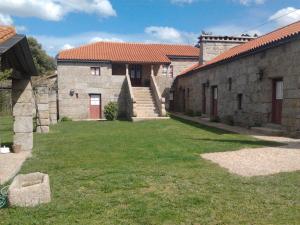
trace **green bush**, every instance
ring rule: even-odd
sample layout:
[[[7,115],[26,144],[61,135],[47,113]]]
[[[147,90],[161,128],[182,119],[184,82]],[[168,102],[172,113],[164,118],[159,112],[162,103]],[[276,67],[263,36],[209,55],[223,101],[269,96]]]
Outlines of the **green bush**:
[[[118,104],[115,102],[109,102],[104,108],[104,114],[106,119],[110,121],[116,120],[118,115]]]
[[[63,117],[59,120],[62,122],[65,122],[72,121],[72,119],[68,117]]]

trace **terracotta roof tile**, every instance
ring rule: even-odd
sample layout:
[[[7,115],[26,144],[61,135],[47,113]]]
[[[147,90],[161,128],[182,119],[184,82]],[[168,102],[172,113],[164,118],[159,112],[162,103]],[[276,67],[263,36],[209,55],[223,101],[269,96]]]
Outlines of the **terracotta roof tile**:
[[[184,75],[190,72],[221,62],[226,60],[231,59],[245,53],[249,52],[254,51],[259,48],[270,44],[275,43],[289,37],[291,37],[295,35],[300,34],[300,21],[297,22],[289,25],[278,29],[260,37],[244,44],[239,45],[226,51],[204,65],[196,64],[188,70],[184,71],[181,75]]]
[[[187,57],[199,57],[199,49],[192,46],[184,45],[151,44],[131,43],[102,42],[98,42],[91,44],[87,45],[77,48],[63,51],[59,53],[58,58],[60,60],[75,60],[98,61],[127,62],[130,63],[170,63],[168,56]]]
[[[16,34],[16,32],[14,28],[9,26],[0,26],[0,43],[4,42],[5,41],[10,38]]]

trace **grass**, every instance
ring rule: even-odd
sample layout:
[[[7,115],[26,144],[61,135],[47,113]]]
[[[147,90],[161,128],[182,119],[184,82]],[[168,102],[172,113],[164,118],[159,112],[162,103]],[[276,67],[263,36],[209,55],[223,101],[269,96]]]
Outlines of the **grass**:
[[[238,224],[299,224],[300,218],[300,172],[284,173],[267,177],[245,178],[234,175],[212,163],[201,158],[198,154],[212,152],[236,150],[245,147],[258,147],[275,144],[262,141],[246,136],[224,132],[216,129],[176,120],[133,123],[123,121],[109,122],[64,122],[52,127],[50,134],[35,134],[33,157],[26,162],[21,172],[26,173],[38,171],[50,174],[52,194],[52,203],[33,208],[11,208],[0,210],[0,224],[20,224],[24,225],[57,224],[144,224]],[[0,125],[0,132],[6,142],[11,142],[11,135],[7,134],[10,123],[6,118]]]

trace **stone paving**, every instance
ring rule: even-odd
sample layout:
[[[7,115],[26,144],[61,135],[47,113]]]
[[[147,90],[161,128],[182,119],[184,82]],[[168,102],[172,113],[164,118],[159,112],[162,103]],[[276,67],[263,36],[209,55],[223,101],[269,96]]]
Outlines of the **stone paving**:
[[[233,132],[252,136],[258,139],[282,143],[285,145],[278,147],[250,148],[227,152],[211,153],[201,154],[202,158],[209,160],[228,170],[229,172],[243,176],[249,177],[254,176],[270,175],[282,172],[291,172],[300,170],[300,140],[291,138],[260,135],[248,129],[239,127],[226,125],[221,123],[214,123],[210,122],[206,119],[186,116],[181,114],[174,114],[175,116],[201,124]]]
[[[0,154],[0,185],[4,184],[5,183],[15,176],[19,171],[20,170],[22,165],[25,161],[25,160],[31,156],[31,151],[23,151],[19,153],[12,153],[4,154]]]

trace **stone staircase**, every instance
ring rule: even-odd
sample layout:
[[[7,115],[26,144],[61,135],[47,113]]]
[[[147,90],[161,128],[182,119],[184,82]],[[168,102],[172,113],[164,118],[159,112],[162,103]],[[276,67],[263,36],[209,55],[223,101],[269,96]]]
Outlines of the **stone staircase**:
[[[132,119],[136,121],[140,120],[151,119],[160,118],[159,111],[155,103],[155,100],[152,92],[150,88],[151,87],[132,87],[133,91],[134,97],[136,101],[136,109],[137,117]]]
[[[251,128],[252,130],[265,135],[274,136],[284,136],[285,132],[283,127],[282,126],[278,124],[269,123],[267,124],[266,124],[261,127],[253,127]]]

